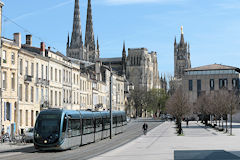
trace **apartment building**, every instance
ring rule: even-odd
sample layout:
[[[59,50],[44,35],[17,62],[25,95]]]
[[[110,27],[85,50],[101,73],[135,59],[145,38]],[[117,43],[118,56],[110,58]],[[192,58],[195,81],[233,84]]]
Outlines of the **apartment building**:
[[[79,110],[109,110],[110,82],[110,67],[102,65],[100,62],[92,63],[87,62],[66,57],[59,52],[53,52],[50,47],[45,48],[45,44],[41,42],[39,47],[32,46],[32,35],[26,35],[26,42],[22,45],[20,33],[15,33],[13,40],[2,38],[3,45],[2,50],[2,113],[2,125],[4,126],[4,130],[10,133],[15,132],[19,133],[23,132],[25,128],[34,127],[36,119],[41,110],[52,108]],[[124,83],[126,79],[112,72],[112,100],[113,110],[125,110]]]

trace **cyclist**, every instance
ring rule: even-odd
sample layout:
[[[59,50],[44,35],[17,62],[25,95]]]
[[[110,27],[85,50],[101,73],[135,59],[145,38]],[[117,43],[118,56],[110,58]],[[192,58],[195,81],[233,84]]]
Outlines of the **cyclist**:
[[[142,127],[144,134],[145,135],[146,135],[148,127],[148,126],[145,122]]]

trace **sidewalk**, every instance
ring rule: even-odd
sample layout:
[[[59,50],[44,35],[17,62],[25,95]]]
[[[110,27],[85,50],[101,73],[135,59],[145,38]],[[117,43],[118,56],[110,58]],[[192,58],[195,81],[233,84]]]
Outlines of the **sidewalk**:
[[[145,136],[143,135],[135,140],[121,147],[116,149],[94,158],[92,160],[134,160],[138,159],[141,160],[162,160],[195,159],[199,159],[197,157],[204,157],[215,156],[210,159],[214,159],[214,157],[219,160],[225,156],[240,159],[237,155],[240,155],[240,149],[239,136],[230,136],[221,132],[216,131],[210,128],[205,128],[202,124],[195,122],[190,122],[188,129],[183,121],[184,136],[178,136],[174,133],[176,132],[175,125],[173,122],[166,122],[152,130]]]
[[[33,146],[33,144],[32,143],[28,143],[24,144],[23,143],[17,144],[12,144],[8,142],[4,143],[0,143],[0,153],[13,150],[21,149]]]

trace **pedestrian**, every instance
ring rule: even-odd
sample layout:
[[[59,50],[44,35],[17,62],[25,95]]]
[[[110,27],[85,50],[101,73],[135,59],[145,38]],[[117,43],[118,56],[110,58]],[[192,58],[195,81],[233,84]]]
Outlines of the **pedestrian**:
[[[189,122],[188,118],[186,118],[186,123],[188,128],[188,122]]]
[[[148,127],[148,126],[145,122],[142,127],[144,134],[145,135],[146,135]]]

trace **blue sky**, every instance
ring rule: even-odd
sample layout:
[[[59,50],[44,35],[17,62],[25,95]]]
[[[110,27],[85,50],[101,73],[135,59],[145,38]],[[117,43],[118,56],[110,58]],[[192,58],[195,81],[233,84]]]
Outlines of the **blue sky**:
[[[178,42],[180,37],[180,28],[183,24],[184,30],[185,40],[190,43],[192,67],[203,65],[216,63],[240,67],[239,61],[240,57],[240,53],[239,49],[240,43],[240,1],[238,0],[92,0],[94,28],[95,36],[99,37],[101,57],[120,57],[121,55],[123,41],[125,40],[127,48],[145,47],[150,51],[158,51],[159,73],[173,74],[174,63],[173,60],[173,49],[174,37],[177,36]],[[22,41],[25,42],[25,35],[29,31],[34,35],[33,39],[33,43],[36,47],[40,45],[40,41],[44,41],[53,48],[65,54],[67,34],[72,31],[72,25],[74,4],[74,0],[2,0],[5,4],[3,10],[3,14],[21,26],[25,28],[24,30],[4,17],[3,20],[3,36],[11,39],[14,32],[22,32]],[[87,5],[87,0],[80,0],[80,9],[83,35],[85,31]]]

